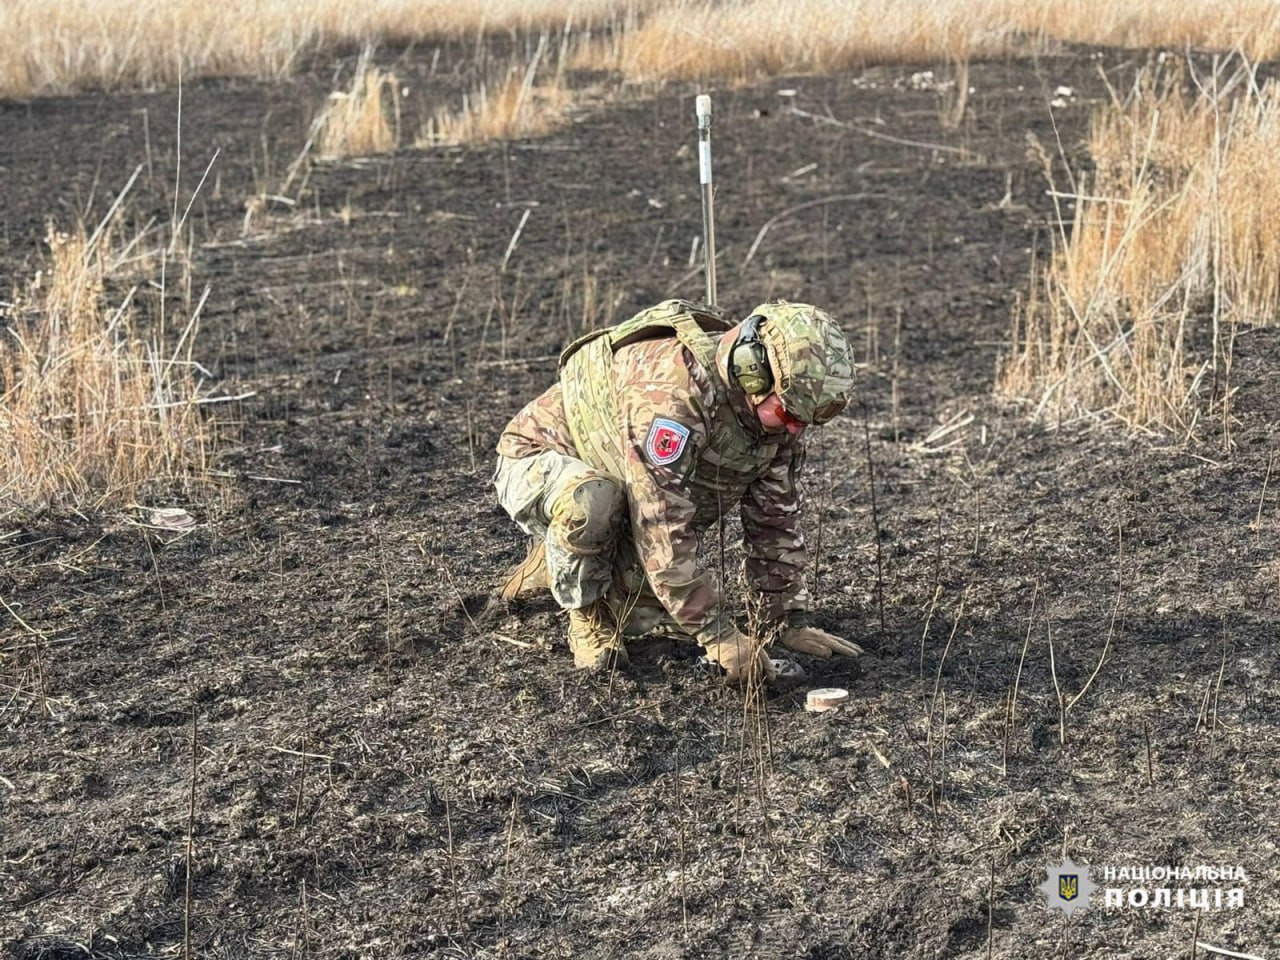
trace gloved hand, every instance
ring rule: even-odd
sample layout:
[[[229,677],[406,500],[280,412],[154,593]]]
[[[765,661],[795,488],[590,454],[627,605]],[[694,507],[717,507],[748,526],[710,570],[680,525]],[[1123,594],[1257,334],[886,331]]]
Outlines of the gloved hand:
[[[779,639],[784,646],[798,652],[820,657],[829,657],[834,653],[849,657],[861,655],[864,651],[861,647],[816,627],[808,626],[790,626],[783,631]]]
[[[721,640],[711,642],[704,645],[707,660],[718,665],[724,670],[726,679],[738,683],[745,683],[753,668],[753,661],[758,664],[760,675],[764,681],[769,682],[776,678],[777,669],[759,642],[735,630],[734,633]]]

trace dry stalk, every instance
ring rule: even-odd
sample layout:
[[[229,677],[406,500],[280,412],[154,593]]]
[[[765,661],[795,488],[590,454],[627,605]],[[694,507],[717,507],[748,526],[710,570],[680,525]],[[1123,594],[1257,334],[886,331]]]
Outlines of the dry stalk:
[[[292,822],[293,829],[298,829],[301,808],[304,795],[307,769],[309,759],[308,754],[308,727],[304,713],[304,722],[301,747],[298,754],[299,760],[299,765]]]
[[[821,597],[821,570],[823,559],[825,517],[830,488],[829,482],[821,485],[812,513],[816,516],[814,543],[812,555],[812,584],[811,595],[815,598]],[[822,432],[819,437],[816,450],[815,464],[817,476],[827,476],[826,465],[826,433]]]
[[[1213,685],[1212,680],[1209,680],[1206,685],[1202,699],[1201,705],[1198,711],[1196,723],[1194,729],[1198,731],[1208,726],[1209,706],[1212,697]]]
[[[460,931],[463,927],[463,920],[458,882],[456,873],[451,808],[449,800],[445,795],[446,851],[447,863],[451,889],[451,898],[456,927]]]
[[[944,589],[940,583],[935,583],[935,589],[928,609],[924,626],[922,630],[919,653],[919,675],[923,680],[926,642],[933,617]]]
[[[939,826],[939,805],[945,788],[947,724],[947,703],[945,691],[940,689],[941,676],[950,648],[963,617],[969,589],[967,586],[961,596],[955,619],[937,668],[932,698],[926,720],[926,752],[931,786],[930,797],[935,826]],[[940,741],[939,761],[935,772],[934,759],[934,718],[941,703],[942,719]]]
[[[1049,654],[1051,673],[1059,715],[1059,733],[1060,745],[1066,746],[1066,700],[1059,683],[1056,671],[1056,663],[1052,633],[1052,621],[1046,618],[1046,632]]]
[[[1210,727],[1210,732],[1216,731],[1218,725],[1220,692],[1225,672],[1228,654],[1229,641],[1225,619],[1224,618],[1222,637],[1222,656],[1219,669],[1214,686],[1212,705],[1212,717]]]
[[[765,672],[760,656],[753,656],[743,684],[742,729],[742,748],[746,753],[753,777],[754,795],[766,841],[773,845],[772,825],[768,789],[773,770],[772,741],[767,705]],[[763,637],[754,624],[750,624],[748,638],[753,647],[763,649]],[[749,616],[749,621],[754,619],[758,621],[758,617]]]
[[[514,834],[517,805],[517,798],[513,795],[508,823],[506,832],[502,873],[503,881],[503,894],[504,912],[510,893],[510,886],[511,882],[510,875],[511,856]]]
[[[995,860],[993,856],[990,866],[990,875],[988,891],[987,946],[986,952],[987,960],[991,960],[993,945],[993,919],[996,871]]]
[[[192,902],[193,897],[192,866],[194,851],[194,822],[196,806],[198,755],[197,749],[198,741],[197,708],[193,701],[191,712],[191,755],[189,800],[187,830],[185,849],[185,870],[183,912],[183,950],[184,960],[192,960],[191,937]]]
[[[46,716],[53,716],[49,703],[46,690],[42,648],[48,638],[45,634],[29,624],[0,596],[0,604],[28,635],[32,637],[32,647],[35,655],[37,687],[42,710]]]
[[[1194,938],[1192,960],[1196,960],[1196,947],[1201,948],[1214,955],[1227,957],[1236,960],[1266,960],[1257,954],[1251,954],[1216,946],[1199,940],[1199,928],[1202,917],[1198,915]]]
[[[767,843],[773,844],[768,787],[773,770],[773,745],[767,705],[765,667],[763,661],[768,653],[768,644],[771,638],[765,629],[760,597],[744,587],[743,594],[747,599],[745,632],[740,636],[752,647],[745,675],[740,678],[741,707],[739,716],[740,732],[737,755],[737,780],[739,787],[735,792],[735,815],[741,823],[745,815],[745,797],[741,789],[742,781],[751,776],[752,796],[761,815],[762,828]],[[725,563],[725,542],[723,517],[719,525],[721,571]],[[725,718],[726,737],[729,725],[730,684],[725,683]],[[722,572],[720,583],[726,583]]]
[[[1118,544],[1116,597],[1114,602],[1106,639],[1098,661],[1092,673],[1080,691],[1066,703],[1064,710],[1070,710],[1086,693],[1098,675],[1104,664],[1114,638],[1117,620],[1123,594],[1123,527],[1117,531]]]
[[[969,588],[967,585],[961,596],[959,604],[953,625],[941,656],[936,672],[931,704],[927,719],[927,729],[932,730],[933,719],[940,690],[941,676],[949,651],[963,617],[968,594]]]
[[[943,120],[943,127],[951,130],[958,129],[963,122],[967,108],[969,93],[969,61],[967,57],[955,57],[954,62],[954,79],[955,99]]]
[[[901,382],[900,367],[902,354],[901,339],[902,335],[903,311],[899,304],[896,314],[890,382],[891,421],[895,445],[900,442],[900,413],[901,405],[900,386]]]
[[[860,400],[863,417],[864,448],[867,464],[869,496],[871,509],[875,542],[876,576],[876,598],[881,640],[886,638],[887,632],[884,602],[884,586],[882,533],[879,518],[876,488],[876,479],[869,424],[869,415],[866,397],[860,391]]]
[[[948,731],[947,726],[947,700],[945,691],[942,691],[941,696],[942,722],[941,727],[938,774],[934,792],[934,806],[935,820],[939,811],[939,806],[945,794],[946,778],[946,751]]]
[[[173,208],[170,222],[172,237],[169,250],[171,254],[176,241],[178,217],[177,210],[179,201],[181,177],[182,136],[183,76],[180,69],[177,78],[177,90],[175,136],[176,140],[173,194]],[[165,319],[165,298],[162,296],[160,306],[160,325],[163,332]],[[162,291],[168,289],[163,276],[167,261],[162,261],[161,266],[162,273],[161,280]]]
[[[820,206],[826,206],[837,203],[858,202],[870,199],[890,199],[890,195],[885,194],[860,192],[860,193],[833,196],[807,201],[785,209],[767,220],[758,231],[741,265],[744,270],[750,264],[769,230],[778,223],[798,213]],[[694,258],[691,252],[691,263]]]
[[[1146,763],[1147,777],[1149,786],[1154,784],[1153,761],[1153,757],[1150,736],[1150,726],[1148,722],[1144,721],[1143,728],[1146,756]]]
[[[304,876],[300,885],[300,902],[302,937],[302,957],[307,958],[310,954],[310,927],[306,880]]]
[[[675,753],[675,764],[673,784],[675,797],[676,816],[678,823],[679,888],[681,904],[683,934],[687,942],[689,935],[689,919],[686,880],[687,853],[686,848],[686,833],[687,823],[682,796],[680,745],[677,741]]]
[[[1010,702],[1010,721],[1014,719],[1020,679],[1034,626],[1034,613],[1040,585],[1038,578],[1033,587],[1033,594],[1028,615],[1028,626],[1015,675]]]
[[[1013,701],[1012,690],[1006,693],[1002,727],[1002,751],[1001,774],[1002,778],[1007,777],[1007,765],[1013,719],[1012,713],[1013,709]]]
[[[1259,502],[1255,518],[1251,526],[1256,537],[1261,530],[1263,509],[1273,465],[1275,454],[1274,450],[1269,453],[1263,484],[1259,498]]]
[[[522,232],[531,214],[531,208],[526,207],[518,224],[510,240],[502,259],[499,269],[499,274],[505,274],[508,263],[519,241]],[[504,331],[504,355],[505,353],[505,329]]]
[[[383,586],[384,618],[384,640],[386,656],[391,657],[395,647],[395,631],[393,621],[393,615],[394,605],[391,590],[388,564],[386,559],[385,546],[381,533],[381,529],[376,526],[374,531],[378,550],[379,570]]]

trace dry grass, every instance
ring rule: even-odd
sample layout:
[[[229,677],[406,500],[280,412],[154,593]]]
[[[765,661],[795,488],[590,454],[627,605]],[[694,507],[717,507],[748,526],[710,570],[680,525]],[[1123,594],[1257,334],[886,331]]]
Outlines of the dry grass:
[[[524,69],[513,66],[497,83],[483,85],[464,99],[460,109],[441,108],[428,120],[417,142],[420,146],[469,143],[488,140],[535,136],[546,132],[563,122],[573,98],[560,73],[545,81],[535,82],[538,63],[536,58]]]
[[[738,0],[726,3],[678,3],[661,8],[632,29],[598,42],[577,61],[579,66],[618,70],[635,82],[671,79],[746,78],[762,73],[821,72],[878,62],[911,63],[963,58],[1005,50],[1011,26],[999,16],[1001,4],[978,0],[943,4],[918,0]]]
[[[1006,53],[1012,46],[1055,39],[1137,47],[1168,46],[1241,51],[1254,60],[1280,55],[1280,8],[1271,0],[1138,0],[1124,5],[1107,0],[733,0],[453,0],[369,0],[361,4],[324,0],[303,4],[288,0],[225,0],[219,3],[173,3],[166,0],[8,0],[0,6],[0,35],[21,40],[0,46],[0,97],[79,89],[171,85],[181,76],[246,75],[273,77],[289,73],[306,54],[342,45],[416,41],[508,31],[572,30],[605,33],[580,63],[623,70],[632,79],[736,78],[765,72],[822,71],[879,62],[943,61]]]
[[[49,230],[50,264],[16,300],[12,327],[0,331],[0,502],[35,507],[57,502],[86,506],[133,500],[152,481],[188,479],[203,461],[208,431],[194,400],[197,391],[189,352],[195,332],[195,321],[189,322],[171,351],[141,337],[133,324],[132,294],[113,310],[105,307],[104,283],[116,259],[110,252],[110,230],[90,239],[82,226],[70,235]]]
[[[1097,170],[1069,191],[1075,210],[1061,208],[1053,258],[1036,283],[1015,330],[1015,353],[1003,364],[998,385],[1007,396],[1028,400],[1041,418],[1114,417],[1136,428],[1193,433],[1208,400],[1228,430],[1232,344],[1239,325],[1270,322],[1280,302],[1280,190],[1280,87],[1257,87],[1248,66],[1206,77],[1187,72],[1141,77],[1133,90],[1094,118],[1090,146]]]
[[[653,0],[462,0],[371,0],[358,4],[330,0],[230,0],[177,3],[167,0],[6,0],[0,7],[0,35],[9,39],[0,48],[0,98],[99,87],[108,89],[173,85],[179,77],[241,75],[276,77],[290,73],[300,58],[312,52],[375,41],[408,42],[495,32],[560,28],[570,23],[581,30],[612,21],[619,13]]]
[[[582,66],[620,70],[633,81],[706,78],[745,79],[764,73],[823,72],[882,63],[923,63],[1001,55],[1053,41],[1075,41],[1124,46],[1193,46],[1226,51],[1240,46],[1252,59],[1280,55],[1280,8],[1271,0],[1225,0],[1209,5],[1193,0],[1150,0],[1122,5],[1105,0],[962,0],[943,4],[929,0],[702,0],[668,3],[643,20],[594,44],[577,62]]]
[[[1103,0],[1037,0],[1025,3],[1008,0],[1005,5],[1021,30],[1069,41],[1136,48],[1159,47],[1183,49],[1188,46],[1211,51],[1237,51],[1254,61],[1280,56],[1280,6],[1271,0],[1138,0],[1128,3],[1114,3]]]
[[[329,104],[317,122],[319,129],[318,145],[321,156],[328,158],[371,155],[396,149],[400,140],[400,85],[394,74],[369,66],[367,53],[360,59],[350,91],[331,94]]]

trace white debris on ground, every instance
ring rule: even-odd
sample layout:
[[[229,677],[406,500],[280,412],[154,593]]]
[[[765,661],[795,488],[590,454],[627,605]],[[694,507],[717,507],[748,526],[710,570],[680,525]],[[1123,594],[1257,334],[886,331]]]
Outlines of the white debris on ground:
[[[1053,108],[1064,108],[1071,104],[1075,99],[1075,92],[1073,88],[1065,85],[1060,85],[1055,89],[1053,99],[1051,99],[1050,104]]]
[[[956,80],[939,78],[931,69],[913,73],[908,76],[901,76],[890,79],[875,71],[853,78],[852,85],[858,89],[872,90],[882,87],[886,87],[901,90],[928,91],[942,93],[955,90],[957,85]],[[976,90],[969,86],[968,93],[973,94]]]
[[[931,69],[911,74],[907,82],[913,90],[923,90],[942,91],[955,88],[955,80],[938,80]]]

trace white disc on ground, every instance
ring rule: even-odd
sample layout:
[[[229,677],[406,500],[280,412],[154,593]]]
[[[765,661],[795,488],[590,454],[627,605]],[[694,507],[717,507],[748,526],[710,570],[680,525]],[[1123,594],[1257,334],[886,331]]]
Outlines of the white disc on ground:
[[[842,688],[818,688],[808,692],[806,699],[806,710],[813,712],[822,712],[835,709],[845,704],[849,699],[849,691]]]

